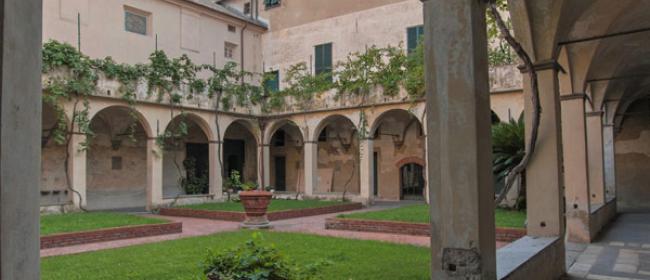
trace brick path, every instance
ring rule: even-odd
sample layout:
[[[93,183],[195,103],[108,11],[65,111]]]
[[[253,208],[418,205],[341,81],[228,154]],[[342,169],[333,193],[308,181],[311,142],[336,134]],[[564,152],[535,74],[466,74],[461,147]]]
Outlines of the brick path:
[[[59,248],[47,249],[41,250],[41,257],[64,255],[123,247],[141,244],[153,243],[162,241],[179,239],[183,238],[213,234],[221,232],[234,231],[239,228],[239,222],[234,222],[220,221],[192,218],[145,215],[152,217],[162,218],[177,222],[183,222],[183,233],[170,235],[123,240],[90,244]],[[429,237],[378,233],[329,230],[324,229],[325,219],[339,215],[341,213],[316,216],[278,221],[272,223],[274,231],[285,232],[295,232],[354,239],[373,240],[404,244],[408,244],[420,246],[429,246]],[[396,204],[381,204],[364,210],[348,212],[372,211],[387,208],[396,207]],[[498,249],[507,243],[497,242]]]
[[[568,244],[567,249],[568,268],[569,279],[588,279],[629,280],[650,279],[650,214],[622,214],[611,224],[597,241],[588,245]]]

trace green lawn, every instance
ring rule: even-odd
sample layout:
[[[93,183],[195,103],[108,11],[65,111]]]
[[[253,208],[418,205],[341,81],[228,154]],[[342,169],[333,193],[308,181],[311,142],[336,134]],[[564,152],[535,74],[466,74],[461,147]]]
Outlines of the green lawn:
[[[252,231],[240,231],[209,236],[184,239],[88,253],[56,257],[43,258],[41,264],[42,279],[90,280],[97,279],[170,279],[174,280],[201,279],[201,264],[207,254],[208,249],[216,250],[234,247],[250,239]],[[312,263],[323,260],[331,261],[332,265],[326,267],[322,272],[323,279],[350,279],[359,280],[364,279],[373,280],[377,279],[406,280],[429,279],[430,253],[428,248],[370,241],[343,239],[291,233],[263,232],[266,242],[272,242],[287,256],[300,263]]]
[[[341,218],[360,219],[375,220],[396,221],[418,223],[429,223],[429,218],[430,218],[428,205],[419,204],[390,209],[377,211],[340,215]],[[526,212],[511,211],[500,209],[496,209],[495,215],[496,227],[515,228],[524,228],[526,217]]]
[[[40,218],[40,232],[41,236],[54,234],[93,230],[107,228],[126,226],[149,224],[158,224],[168,222],[164,220],[119,213],[94,212],[90,213],[77,213],[50,215],[42,215]]]
[[[275,212],[287,210],[315,208],[329,206],[344,204],[348,202],[335,201],[313,200],[272,200],[271,204],[269,205],[268,212]],[[224,202],[222,203],[209,203],[193,205],[180,206],[180,208],[186,208],[198,210],[223,211],[244,212],[244,208],[240,202]]]

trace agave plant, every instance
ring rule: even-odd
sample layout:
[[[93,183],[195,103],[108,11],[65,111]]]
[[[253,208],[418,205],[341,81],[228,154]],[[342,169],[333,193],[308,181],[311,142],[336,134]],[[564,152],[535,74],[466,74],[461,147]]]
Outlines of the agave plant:
[[[497,192],[500,192],[505,182],[504,181],[510,171],[521,161],[525,154],[525,133],[523,115],[517,120],[511,119],[507,122],[499,123],[492,126],[493,154],[493,172],[497,186]]]

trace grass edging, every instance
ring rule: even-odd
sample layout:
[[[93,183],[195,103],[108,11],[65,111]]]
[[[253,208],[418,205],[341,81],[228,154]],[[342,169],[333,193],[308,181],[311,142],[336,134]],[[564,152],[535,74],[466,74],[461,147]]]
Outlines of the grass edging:
[[[348,203],[346,204],[334,205],[330,206],[311,208],[295,209],[268,213],[268,219],[273,221],[320,215],[343,212],[362,209],[363,205],[360,203]],[[198,218],[217,220],[221,220],[237,222],[241,222],[245,220],[245,213],[241,212],[206,210],[200,210],[185,208],[161,208],[158,214],[165,216],[172,216]]]
[[[94,230],[66,233],[62,233],[43,236],[40,239],[40,249],[46,249],[101,242],[127,239],[182,233],[182,223],[178,222],[172,223],[152,224],[109,228]]]
[[[353,219],[341,218],[328,218],[325,223],[325,229],[367,232],[371,232],[408,235],[421,236],[430,236],[430,224],[389,221]],[[526,235],[527,233],[525,229],[505,228],[496,228],[496,241],[503,242],[512,242]]]

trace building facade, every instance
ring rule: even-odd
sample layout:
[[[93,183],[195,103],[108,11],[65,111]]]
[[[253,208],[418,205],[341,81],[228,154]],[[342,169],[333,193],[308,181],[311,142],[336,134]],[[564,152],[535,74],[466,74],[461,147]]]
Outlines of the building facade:
[[[215,111],[215,100],[202,95],[182,101],[183,115],[147,95],[145,88],[139,86],[136,106],[131,106],[118,96],[120,82],[103,77],[98,83],[98,92],[90,98],[90,125],[94,135],[89,141],[86,135],[74,134],[70,146],[58,145],[47,136],[57,121],[52,108],[44,107],[41,203],[45,211],[58,211],[83,207],[90,209],[154,208],[173,203],[194,203],[221,199],[226,195],[228,178],[236,169],[244,181],[273,187],[278,195],[295,197],[344,198],[367,203],[376,200],[424,200],[426,196],[426,137],[424,100],[409,100],[403,90],[397,96],[387,97],[374,94],[362,103],[354,98],[337,99],[334,92],[325,92],[313,101],[310,108],[304,109],[288,99],[286,108],[267,113],[256,105]],[[56,40],[78,47],[84,55],[94,58],[111,57],[119,63],[133,64],[146,62],[153,51],[162,50],[171,57],[186,55],[196,63],[222,67],[231,61],[254,73],[275,73],[280,90],[285,86],[284,77],[288,66],[304,62],[312,73],[330,71],[350,54],[371,47],[399,46],[407,52],[416,46],[422,35],[422,3],[416,0],[336,1],[327,3],[315,1],[223,1],[183,0],[109,1],[105,3],[92,3],[88,0],[52,0],[44,2],[44,42]],[[492,109],[503,120],[518,118],[523,108],[521,77],[514,66],[491,68]],[[155,139],[176,127],[182,122],[188,124],[187,134],[169,149],[161,150]],[[181,184],[191,174],[201,177],[204,190],[189,196]],[[367,123],[368,136],[360,137],[359,131],[362,120]],[[66,104],[67,118],[71,118],[73,104]],[[79,150],[78,144],[89,142],[89,149]],[[134,115],[138,121],[134,128],[129,120]]]

